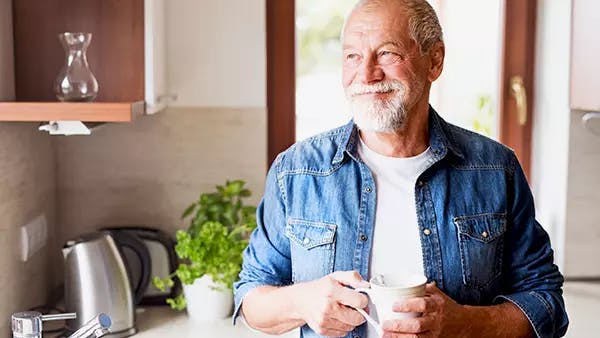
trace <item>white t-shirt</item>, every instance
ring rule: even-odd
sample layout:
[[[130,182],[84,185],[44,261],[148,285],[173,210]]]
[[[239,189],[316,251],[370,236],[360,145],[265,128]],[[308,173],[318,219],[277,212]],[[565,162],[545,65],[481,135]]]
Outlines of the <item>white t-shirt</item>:
[[[434,161],[429,147],[422,153],[413,157],[398,158],[381,155],[370,149],[361,139],[358,148],[358,153],[363,162],[368,166],[374,177],[376,189],[376,207],[374,229],[369,270],[369,278],[374,274],[384,274],[388,272],[404,272],[424,275],[423,259],[419,227],[417,220],[415,200],[415,185],[417,179]],[[367,338],[377,337],[376,333],[369,324]],[[371,315],[377,319],[375,312],[371,310]],[[370,303],[369,308],[373,310],[374,306]]]

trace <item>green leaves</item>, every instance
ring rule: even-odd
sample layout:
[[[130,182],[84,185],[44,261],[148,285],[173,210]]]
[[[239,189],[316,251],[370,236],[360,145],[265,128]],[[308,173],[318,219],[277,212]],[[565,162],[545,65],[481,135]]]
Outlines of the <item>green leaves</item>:
[[[171,307],[172,308],[179,311],[184,310],[186,306],[186,301],[183,295],[181,294],[176,297],[167,299],[166,301]]]
[[[243,199],[251,196],[251,191],[245,188],[245,182],[241,180],[228,181],[222,186],[218,185],[215,192],[201,194],[198,200],[185,209],[182,215],[182,219],[190,218],[188,230],[177,230],[175,251],[182,262],[174,273],[166,279],[154,277],[152,282],[159,289],[163,290],[167,287],[173,287],[173,278],[177,278],[184,284],[191,284],[197,279],[208,273],[223,289],[232,289],[233,283],[237,280],[242,264],[242,253],[248,243],[248,239],[252,231],[256,226],[256,206],[244,206]],[[180,295],[173,299],[168,299],[167,303],[174,309],[180,310],[186,307],[184,296]]]
[[[154,276],[152,280],[152,282],[155,287],[161,291],[165,292],[167,287],[172,287],[174,286],[174,282],[171,277],[166,277],[168,278],[162,279],[158,276]]]
[[[194,203],[187,207],[186,209],[183,213],[181,217],[183,219],[187,217],[194,211],[196,207],[196,203]]]
[[[473,118],[472,125],[472,129],[477,132],[486,136],[492,137],[492,129],[495,124],[494,111],[492,103],[492,99],[490,95],[480,95],[477,99],[477,110]]]

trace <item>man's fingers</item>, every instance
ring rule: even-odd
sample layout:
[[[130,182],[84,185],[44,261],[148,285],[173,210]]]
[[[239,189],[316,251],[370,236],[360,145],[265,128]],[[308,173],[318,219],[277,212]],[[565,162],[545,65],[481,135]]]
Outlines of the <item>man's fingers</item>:
[[[425,290],[426,294],[438,294],[443,292],[437,287],[435,280],[434,282],[428,283],[425,286]]]
[[[348,331],[345,331],[333,329],[315,329],[313,328],[318,335],[328,337],[343,337],[347,335]]]
[[[344,305],[355,308],[365,308],[368,304],[368,299],[366,295],[346,287],[335,287],[333,296],[336,301]],[[369,283],[363,280],[359,273],[356,271],[338,271],[340,272],[335,272],[330,275],[334,280],[343,285],[347,286],[351,286],[355,288],[362,287],[368,287]]]
[[[368,305],[368,297],[364,294],[345,287],[342,287],[337,293],[335,299],[340,303],[354,308],[358,308],[363,309]]]
[[[393,308],[392,308],[394,312],[403,312],[426,313],[433,312],[437,310],[437,303],[430,297],[416,297],[412,298],[408,298],[394,303]]]
[[[429,331],[433,328],[434,324],[434,318],[431,316],[423,316],[423,317],[400,319],[383,321],[382,328],[385,331],[400,333],[413,334],[420,334],[425,333]]]
[[[337,319],[347,324],[351,325],[355,327],[363,324],[366,320],[362,315],[353,308],[342,305],[340,305],[340,310],[336,318]]]
[[[434,334],[432,332],[428,332],[416,334],[408,334],[400,333],[388,332],[384,332],[382,338],[434,338]]]
[[[313,328],[319,335],[331,337],[341,337],[346,336],[348,332],[355,328],[354,326],[344,323],[334,318],[328,318],[323,322],[318,324],[318,326]]]
[[[331,325],[330,329],[344,332],[344,335],[348,332],[354,329],[355,326],[351,325],[340,320],[336,318],[331,318],[331,322],[332,326]]]
[[[340,283],[346,286],[350,286],[354,288],[367,288],[371,285],[367,281],[363,280],[360,274],[356,271],[337,271],[330,274],[331,277]]]

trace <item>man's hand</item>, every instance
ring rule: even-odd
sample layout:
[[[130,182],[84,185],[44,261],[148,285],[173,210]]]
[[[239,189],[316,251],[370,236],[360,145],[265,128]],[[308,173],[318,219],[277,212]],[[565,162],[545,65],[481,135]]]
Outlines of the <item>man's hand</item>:
[[[400,302],[395,303],[393,309],[396,312],[417,312],[422,313],[421,317],[385,321],[382,325],[384,332],[383,337],[425,337],[429,338],[446,337],[465,337],[465,330],[469,325],[471,319],[467,317],[465,307],[460,305],[442,292],[434,283],[426,284],[426,297],[410,298]]]
[[[297,285],[299,292],[296,298],[297,311],[306,323],[319,335],[337,337],[345,336],[350,331],[365,322],[365,318],[352,308],[365,308],[368,304],[368,299],[364,294],[351,290],[345,286],[351,286],[355,288],[369,286],[368,282],[363,280],[357,271],[339,271],[317,280]]]
[[[442,292],[434,283],[426,284],[426,297],[411,298],[394,304],[393,311],[398,312],[422,312],[422,317],[385,321],[382,326],[384,333],[383,337],[425,337],[429,338],[450,337],[454,338],[477,337],[533,337],[533,330],[528,319],[518,307],[510,302],[489,306],[478,306],[460,305]]]

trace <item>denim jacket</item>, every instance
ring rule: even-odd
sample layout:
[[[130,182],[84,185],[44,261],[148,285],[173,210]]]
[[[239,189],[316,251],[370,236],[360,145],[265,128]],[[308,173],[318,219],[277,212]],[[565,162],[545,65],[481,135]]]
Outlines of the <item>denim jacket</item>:
[[[489,305],[510,301],[523,311],[538,337],[558,337],[565,334],[568,324],[562,293],[563,277],[555,265],[548,235],[535,219],[533,198],[524,174],[512,150],[490,139],[447,123],[430,106],[429,117],[430,146],[436,162],[417,179],[414,190],[425,274],[429,281],[435,281],[440,289],[460,304]],[[358,130],[352,121],[346,125],[295,144],[277,157],[268,173],[264,196],[257,210],[257,226],[244,253],[244,261],[239,281],[234,284],[235,304],[234,323],[245,293],[260,285],[283,286],[317,279],[337,270],[357,270],[365,280],[368,276],[375,214],[376,188],[372,173],[357,155]],[[366,328],[364,323],[346,337],[365,337]],[[302,337],[319,337],[309,326],[305,325],[300,329]]]

